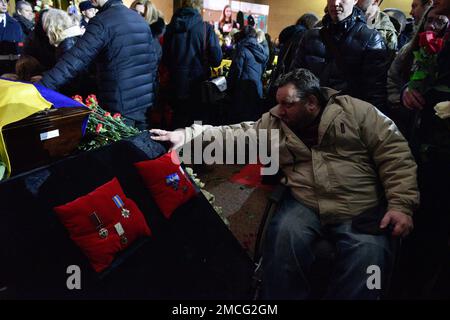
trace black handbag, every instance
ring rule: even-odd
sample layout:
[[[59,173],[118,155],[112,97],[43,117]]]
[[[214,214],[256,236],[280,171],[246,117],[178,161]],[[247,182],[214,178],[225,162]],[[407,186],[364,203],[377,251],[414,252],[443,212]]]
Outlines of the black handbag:
[[[225,77],[221,76],[223,77],[219,77],[206,81],[202,82],[201,87],[201,103],[209,105],[215,104],[222,100],[226,98],[227,83]]]

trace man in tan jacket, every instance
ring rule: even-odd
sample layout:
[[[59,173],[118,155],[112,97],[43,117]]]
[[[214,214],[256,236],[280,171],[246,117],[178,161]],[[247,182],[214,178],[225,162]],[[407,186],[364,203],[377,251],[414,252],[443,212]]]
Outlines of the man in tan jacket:
[[[319,86],[319,80],[307,69],[297,69],[283,76],[278,82],[277,100],[278,104],[255,123],[247,122],[235,125],[218,127],[193,125],[189,128],[174,131],[152,130],[154,140],[171,142],[175,147],[179,147],[194,138],[206,133],[241,132],[236,136],[265,129],[279,137],[279,167],[284,175],[283,182],[292,191],[285,198],[271,222],[267,232],[264,256],[263,298],[274,299],[304,299],[309,297],[309,287],[306,277],[314,259],[311,247],[318,237],[327,236],[335,242],[338,254],[332,280],[325,298],[350,299],[378,299],[383,288],[378,285],[369,285],[370,270],[378,269],[383,277],[386,273],[392,257],[390,246],[391,236],[406,236],[413,228],[411,215],[418,204],[418,194],[416,178],[416,166],[407,143],[392,121],[373,106],[365,102]],[[366,223],[360,223],[364,218]]]

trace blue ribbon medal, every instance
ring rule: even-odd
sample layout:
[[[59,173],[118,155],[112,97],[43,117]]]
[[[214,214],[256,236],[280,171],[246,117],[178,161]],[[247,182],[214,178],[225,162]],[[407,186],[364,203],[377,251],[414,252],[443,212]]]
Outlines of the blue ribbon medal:
[[[124,204],[122,200],[119,195],[115,195],[112,199],[116,205],[121,211],[122,216],[125,218],[129,218],[130,216],[130,211],[124,207]]]

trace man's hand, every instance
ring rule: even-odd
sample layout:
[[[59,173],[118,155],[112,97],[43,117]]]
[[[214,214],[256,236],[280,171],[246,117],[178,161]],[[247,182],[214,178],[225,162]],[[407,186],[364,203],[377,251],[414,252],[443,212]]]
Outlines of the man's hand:
[[[30,82],[35,83],[40,82],[42,80],[43,76],[41,75],[38,75],[31,77]]]
[[[425,106],[426,102],[421,93],[416,90],[410,90],[408,87],[407,89],[403,91],[403,95],[402,100],[404,105],[409,109],[416,109],[421,110]]]
[[[159,141],[167,141],[171,143],[171,147],[170,150],[177,149],[181,147],[185,142],[185,134],[184,130],[170,131],[163,130],[157,129],[153,129],[149,130],[149,132],[154,135],[150,137],[154,140]]]
[[[392,236],[396,237],[399,236],[405,237],[412,231],[413,227],[413,222],[411,216],[408,215],[399,211],[389,210],[384,216],[380,224],[380,228],[385,229],[389,224],[393,226]]]

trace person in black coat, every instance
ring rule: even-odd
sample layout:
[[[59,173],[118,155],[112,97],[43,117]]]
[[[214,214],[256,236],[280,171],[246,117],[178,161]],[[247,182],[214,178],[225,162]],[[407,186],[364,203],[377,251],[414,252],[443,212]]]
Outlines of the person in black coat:
[[[16,2],[16,13],[12,16],[20,23],[24,36],[27,37],[31,34],[34,28],[34,13],[32,7],[30,3],[26,1],[21,0]]]
[[[128,124],[144,129],[148,127],[148,113],[154,102],[154,91],[158,65],[156,53],[153,44],[153,37],[147,23],[135,12],[124,6],[121,0],[98,0],[93,3],[100,6],[98,14],[90,21],[85,33],[70,50],[63,55],[54,68],[44,74],[41,82],[44,86],[55,89],[65,84],[85,70],[94,59],[97,66],[98,99],[101,106],[112,112],[120,113]]]
[[[169,73],[170,83],[171,103],[174,110],[174,127],[181,127],[190,125],[196,120],[208,121],[208,109],[202,107],[199,100],[201,83],[210,77],[210,67],[216,67],[220,65],[222,57],[221,48],[217,37],[211,25],[203,21],[200,11],[200,1],[196,0],[186,0],[182,2],[184,6],[176,11],[166,29],[163,46],[163,63],[167,68]]]
[[[417,170],[420,195],[420,207],[414,215],[414,222],[415,230],[405,247],[407,254],[405,264],[409,268],[401,269],[409,272],[405,275],[405,283],[412,295],[407,298],[420,299],[428,298],[443,299],[448,297],[450,285],[448,276],[450,223],[450,202],[448,198],[450,193],[450,71],[450,27],[448,24],[442,39],[444,40],[442,49],[438,52],[435,66],[436,74],[433,82],[427,77],[424,81],[430,81],[425,87],[429,90],[411,89],[408,84],[404,88],[401,101],[405,108],[414,113],[414,127],[409,138],[410,146],[418,164]],[[450,20],[450,0],[434,1],[433,14],[446,16]],[[444,21],[436,19],[434,29]],[[414,279],[414,283],[408,283],[409,279]],[[435,109],[438,103],[440,108]]]
[[[276,91],[277,89],[275,85],[277,79],[288,72],[296,53],[302,38],[306,31],[314,28],[319,19],[314,13],[304,13],[297,21],[295,25],[288,26],[281,31],[279,35],[279,40],[280,52],[279,50],[277,65],[272,72],[264,108],[267,111],[275,105],[277,104],[276,97]]]
[[[262,115],[261,102],[263,93],[262,82],[262,72],[268,60],[268,52],[257,42],[255,28],[246,25],[240,33],[239,40],[227,80],[227,85],[231,94],[232,103],[230,113],[230,121],[234,123],[256,120]]]
[[[46,31],[50,44],[56,48],[55,53],[57,61],[58,60],[75,45],[83,33],[78,21],[71,18],[67,12],[59,9],[52,9],[54,8],[48,10],[44,20],[43,26]],[[90,94],[96,94],[95,85],[95,81],[88,72],[84,72],[79,75],[64,85],[59,88],[60,92],[67,96],[72,96],[77,95],[86,96]]]
[[[49,70],[55,66],[57,60],[56,55],[56,48],[50,44],[49,39],[46,33],[43,28],[43,19],[48,11],[48,9],[44,9],[37,14],[35,27],[32,33],[25,41],[23,50],[25,54],[34,57],[42,66],[44,71]]]
[[[22,30],[20,24],[7,13],[7,9],[8,5],[6,0],[0,0],[0,75],[6,73],[10,73],[14,72],[15,64],[19,57],[23,40],[23,35]]]
[[[343,2],[337,7],[334,1],[328,0],[328,12],[322,20],[323,25],[321,29],[313,29],[306,32],[303,37],[298,48],[292,64],[290,70],[298,68],[306,68],[313,72],[320,80],[322,86],[330,87],[373,104],[382,111],[386,112],[387,93],[386,88],[387,72],[390,60],[386,46],[380,33],[373,29],[368,28],[364,15],[352,2]]]

